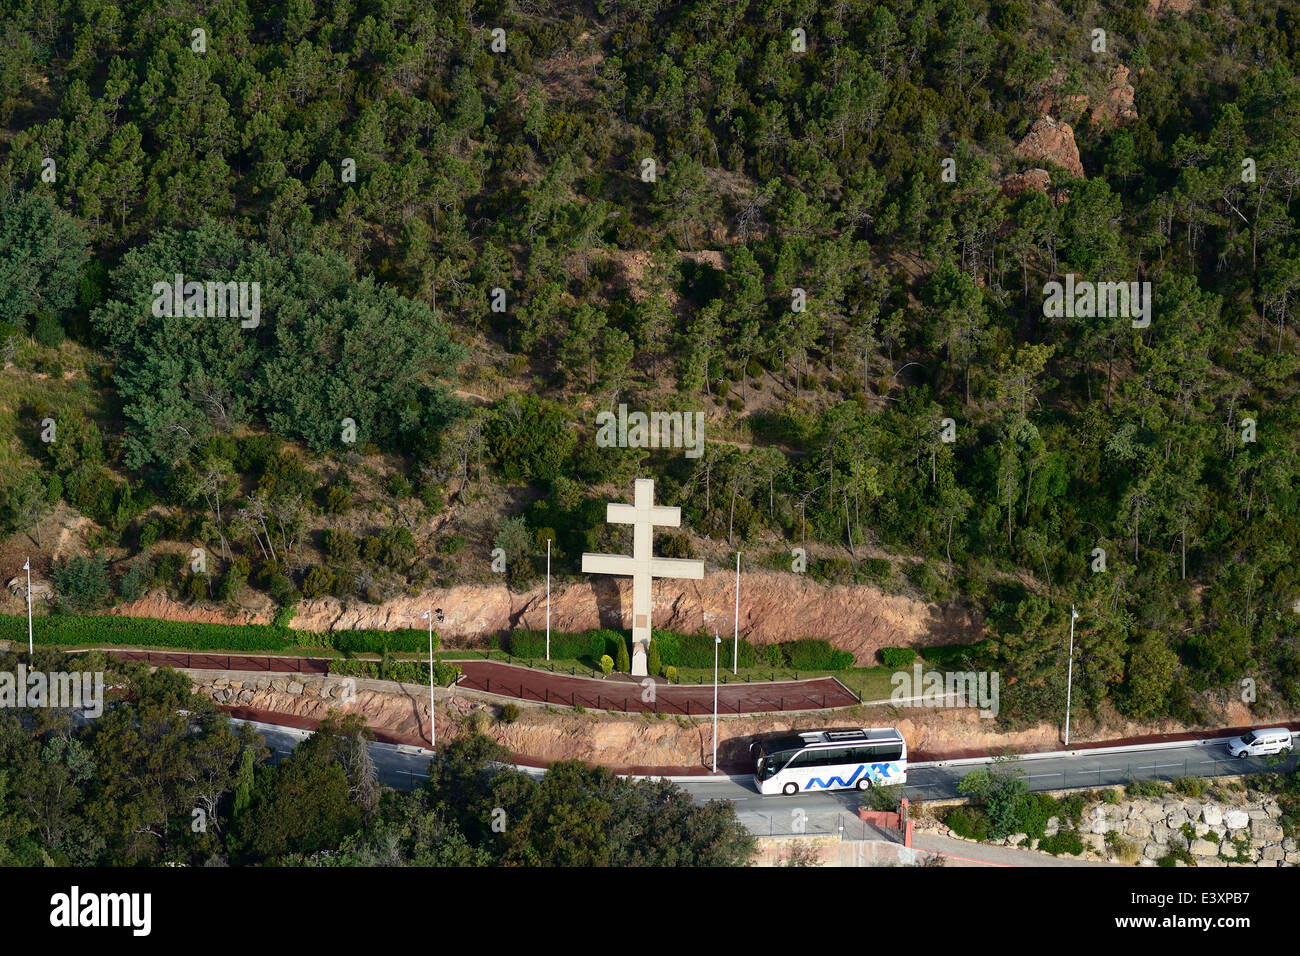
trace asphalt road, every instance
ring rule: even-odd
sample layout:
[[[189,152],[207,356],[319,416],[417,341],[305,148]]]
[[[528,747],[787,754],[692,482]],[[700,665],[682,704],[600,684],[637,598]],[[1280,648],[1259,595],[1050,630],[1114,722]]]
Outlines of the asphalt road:
[[[1135,779],[1225,775],[1268,771],[1267,758],[1234,759],[1227,756],[1222,742],[1200,742],[1182,746],[1145,749],[1121,753],[1078,753],[1067,756],[1015,760],[1015,765],[1025,772],[1032,791],[1123,785]],[[837,832],[842,825],[855,837],[870,835],[854,813],[861,799],[857,791],[806,792],[792,797],[758,794],[752,775],[725,777],[674,778],[699,803],[722,798],[734,803],[739,820],[757,834]],[[426,780],[429,751],[414,747],[373,742],[370,749],[381,781],[397,789],[414,789]],[[959,779],[981,765],[975,761],[909,765],[907,794],[910,798],[935,799],[954,797]],[[288,755],[309,732],[252,721],[254,728],[265,737],[276,761]],[[1294,769],[1298,757],[1293,755],[1281,766]],[[541,775],[540,769],[520,768],[530,774]]]

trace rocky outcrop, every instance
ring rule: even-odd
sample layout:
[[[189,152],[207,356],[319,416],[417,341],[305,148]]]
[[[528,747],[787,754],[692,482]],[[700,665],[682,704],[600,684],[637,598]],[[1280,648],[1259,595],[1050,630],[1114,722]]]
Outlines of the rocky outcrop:
[[[739,633],[756,645],[803,638],[825,638],[838,648],[853,652],[859,662],[870,662],[880,647],[967,643],[981,637],[982,622],[957,606],[936,606],[867,586],[825,586],[798,575],[751,571],[742,577]],[[321,631],[362,628],[395,629],[421,626],[419,617],[431,605],[443,608],[446,620],[438,629],[446,640],[470,639],[519,627],[542,629],[547,621],[545,584],[518,595],[502,586],[460,586],[372,605],[356,603],[345,606],[334,598],[303,601],[292,624],[293,628]],[[660,579],[655,582],[652,610],[655,627],[687,633],[716,628],[725,633],[732,632],[736,580],[730,572],[713,572],[700,581]],[[600,576],[551,590],[551,625],[554,630],[572,632],[601,627],[626,630],[631,628],[631,581]]]
[[[1119,123],[1136,120],[1138,115],[1134,105],[1135,89],[1128,81],[1130,70],[1122,64],[1116,66],[1104,94],[1099,101],[1094,104],[1091,111],[1091,120],[1094,125],[1103,128]]]
[[[1037,88],[1036,111],[1043,116],[1064,117],[1076,119],[1086,113],[1090,113],[1091,122],[1101,128],[1135,120],[1139,117],[1134,105],[1135,90],[1129,81],[1130,69],[1122,64],[1116,64],[1108,80],[1106,88],[1099,96],[1093,97],[1085,93],[1062,95],[1061,88],[1068,77],[1064,66],[1057,66]]]
[[[1015,198],[1030,189],[1046,193],[1051,183],[1051,176],[1046,170],[1039,168],[1034,168],[1018,173],[1012,173],[1004,176],[1000,184],[1002,193],[1009,198]]]
[[[1180,15],[1186,14],[1196,6],[1196,0],[1148,0],[1147,14],[1153,18],[1166,11]]]
[[[1251,865],[1262,866],[1300,865],[1300,848],[1295,839],[1287,837],[1281,824],[1282,810],[1276,798],[1258,794],[1238,795],[1233,803],[1221,803],[1207,798],[1185,799],[1170,791],[1163,798],[1128,800],[1115,804],[1095,803],[1085,807],[1078,832],[1088,855],[1116,862],[1133,862],[1132,857],[1122,861],[1117,846],[1126,842],[1139,865],[1152,866],[1172,853],[1190,855],[1192,865],[1199,867]],[[940,823],[928,822],[918,825],[954,837],[961,838]],[[1055,836],[1062,824],[1055,816],[1047,822],[1046,836]],[[1010,846],[1025,838],[1021,833],[993,843]],[[1189,865],[1184,856],[1177,859],[1176,866]]]
[[[1048,161],[1067,170],[1074,176],[1082,178],[1084,173],[1072,128],[1069,124],[1057,121],[1047,115],[1036,120],[1027,135],[1015,148],[1016,155],[1029,160]]]
[[[241,609],[213,609],[183,604],[172,599],[163,592],[152,592],[136,601],[122,604],[111,609],[108,613],[119,616],[144,617],[176,621],[240,625],[247,624],[271,624],[272,615]]]

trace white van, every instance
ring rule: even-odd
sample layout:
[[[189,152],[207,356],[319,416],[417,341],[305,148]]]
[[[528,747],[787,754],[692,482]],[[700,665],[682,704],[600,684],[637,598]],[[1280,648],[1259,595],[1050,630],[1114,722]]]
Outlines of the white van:
[[[1240,758],[1281,753],[1291,748],[1291,732],[1285,729],[1274,728],[1251,731],[1244,736],[1232,739],[1227,745],[1228,752],[1235,757]]]

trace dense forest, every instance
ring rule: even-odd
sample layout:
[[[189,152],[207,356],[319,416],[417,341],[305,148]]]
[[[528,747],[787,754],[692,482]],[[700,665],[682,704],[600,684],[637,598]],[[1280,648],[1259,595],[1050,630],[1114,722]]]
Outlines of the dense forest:
[[[580,551],[618,549],[603,503],[647,475],[691,532],[666,538],[664,552],[727,564],[736,547],[776,570],[802,545],[823,581],[876,581],[936,600],[966,601],[988,616],[991,661],[1005,673],[1003,712],[1021,721],[1060,711],[1070,603],[1079,606],[1075,698],[1140,719],[1198,720],[1251,677],[1265,704],[1300,706],[1296,480],[1300,475],[1297,298],[1300,288],[1300,11],[1285,0],[1074,2],[963,0],[456,2],[434,0],[17,1],[0,37],[0,302],[4,502],[11,531],[40,538],[51,516],[85,515],[97,554],[54,565],[61,606],[79,611],[155,587],[212,604],[322,596],[373,602],[418,587],[490,577],[489,550],[509,553],[511,585],[529,585],[550,537],[559,573],[576,572]],[[705,413],[704,454],[597,446],[595,415],[619,406]],[[1152,284],[1150,323],[1139,328],[1126,316],[1047,315],[1044,286],[1064,278]],[[257,315],[188,307],[159,315],[155,284],[178,277],[259,286]],[[1052,134],[1061,148],[1047,156],[1024,145]],[[193,546],[212,555],[204,569],[189,566]],[[1133,102],[1105,108],[1130,83]]]

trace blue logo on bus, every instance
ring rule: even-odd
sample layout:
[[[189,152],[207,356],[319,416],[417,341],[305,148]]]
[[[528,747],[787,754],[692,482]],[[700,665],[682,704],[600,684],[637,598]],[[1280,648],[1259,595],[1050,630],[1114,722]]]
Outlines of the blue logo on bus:
[[[826,789],[835,788],[851,788],[864,774],[875,780],[886,780],[891,779],[891,771],[898,766],[892,763],[879,763],[870,765],[860,765],[846,781],[838,776],[833,776],[826,780],[815,777],[810,779],[804,789],[809,790],[815,787]]]

